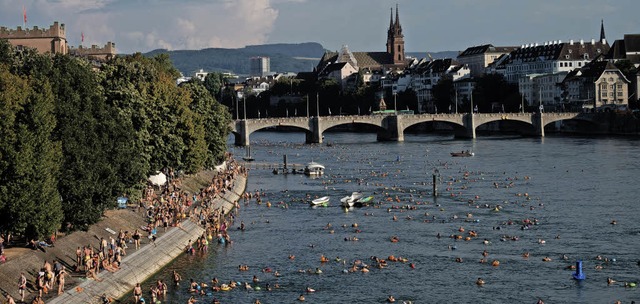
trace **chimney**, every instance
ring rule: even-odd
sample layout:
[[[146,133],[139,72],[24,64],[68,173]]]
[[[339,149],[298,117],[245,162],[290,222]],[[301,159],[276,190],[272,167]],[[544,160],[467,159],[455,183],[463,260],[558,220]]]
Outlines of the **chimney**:
[[[584,41],[582,38],[580,41],[581,46],[582,45],[584,45]]]
[[[591,44],[594,45],[595,44],[595,40],[593,39],[591,39]]]
[[[570,45],[574,45],[574,42],[572,38],[570,41]]]

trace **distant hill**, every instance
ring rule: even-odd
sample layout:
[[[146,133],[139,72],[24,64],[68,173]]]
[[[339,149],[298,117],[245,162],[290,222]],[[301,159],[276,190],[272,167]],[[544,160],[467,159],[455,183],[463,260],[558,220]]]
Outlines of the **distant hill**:
[[[148,56],[152,56],[162,53],[168,53],[175,67],[185,75],[192,75],[193,73],[202,69],[206,71],[224,71],[233,72],[240,75],[248,75],[250,70],[249,59],[256,56],[265,56],[270,57],[271,72],[289,72],[312,71],[325,51],[323,47],[318,43],[309,42],[311,43],[291,44],[278,44],[254,45],[236,49],[212,48],[197,50],[185,50],[169,51],[161,49],[152,51],[143,55]]]
[[[231,72],[241,75],[249,75],[249,58],[257,56],[270,56],[271,72],[293,72],[312,71],[325,51],[321,44],[313,42],[297,44],[277,44],[253,45],[238,49],[210,48],[199,50],[182,50],[170,51],[162,49],[154,50],[143,55],[152,56],[163,53],[169,54],[174,66],[186,76],[190,76],[201,69],[205,71],[218,71]],[[456,58],[458,51],[430,52],[433,59],[446,58]],[[422,58],[428,57],[426,52],[407,52],[407,56]]]

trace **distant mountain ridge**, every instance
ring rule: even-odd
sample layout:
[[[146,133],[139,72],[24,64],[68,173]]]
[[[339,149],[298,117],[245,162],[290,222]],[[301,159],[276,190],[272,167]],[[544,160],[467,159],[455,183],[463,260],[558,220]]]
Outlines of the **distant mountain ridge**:
[[[186,76],[190,76],[201,69],[205,71],[216,71],[231,72],[241,75],[248,75],[250,67],[249,58],[257,56],[270,56],[271,72],[297,72],[312,71],[326,50],[321,44],[314,42],[296,44],[280,43],[276,44],[252,45],[237,49],[217,48],[210,48],[199,50],[182,50],[170,51],[163,49],[154,50],[142,55],[151,56],[164,53],[168,54],[175,67]],[[430,54],[434,59],[452,57],[457,56],[458,52],[451,51],[435,52]],[[407,52],[407,56],[422,58],[428,57],[426,52]]]

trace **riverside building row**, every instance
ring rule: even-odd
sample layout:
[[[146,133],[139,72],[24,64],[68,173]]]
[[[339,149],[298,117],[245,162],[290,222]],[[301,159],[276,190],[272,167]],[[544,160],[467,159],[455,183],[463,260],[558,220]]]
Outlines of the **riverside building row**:
[[[316,68],[317,77],[334,79],[345,90],[354,89],[359,76],[365,83],[378,83],[383,90],[390,89],[394,94],[410,89],[415,92],[418,100],[418,112],[434,112],[434,99],[431,89],[443,79],[453,80],[456,101],[460,103],[470,99],[477,79],[486,74],[501,74],[508,83],[516,84],[527,106],[543,105],[550,109],[573,109],[596,108],[608,105],[622,106],[638,99],[639,93],[640,74],[626,76],[613,64],[620,60],[628,60],[637,68],[640,64],[640,34],[628,34],[610,46],[606,39],[603,21],[600,30],[600,39],[563,41],[557,40],[540,43],[529,43],[518,46],[495,46],[491,44],[470,47],[459,53],[456,58],[433,59],[430,55],[422,59],[406,57],[404,53],[404,37],[399,19],[399,14],[397,6],[395,21],[392,13],[387,36],[386,52],[352,52],[345,44],[339,52],[326,52],[320,60]]]

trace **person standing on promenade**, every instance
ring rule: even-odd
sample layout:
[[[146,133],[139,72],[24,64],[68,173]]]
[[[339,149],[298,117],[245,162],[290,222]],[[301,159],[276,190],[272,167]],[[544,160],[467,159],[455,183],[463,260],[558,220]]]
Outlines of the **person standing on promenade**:
[[[58,275],[56,276],[58,285],[58,295],[62,294],[64,291],[65,277],[67,274],[64,266],[62,266],[61,270],[60,270]]]
[[[77,247],[76,252],[76,271],[79,271],[81,266],[82,264],[83,266],[82,260],[83,254],[82,254],[83,252],[81,248],[82,247]]]
[[[21,302],[24,302],[25,292],[26,290],[27,280],[23,272],[21,272],[21,275],[19,279],[18,284],[19,293],[21,297]]]
[[[136,250],[140,248],[140,244],[141,234],[137,228],[134,233],[132,238],[134,239],[135,248]]]

